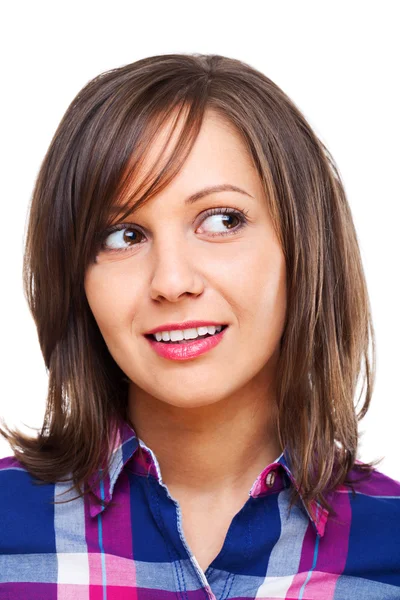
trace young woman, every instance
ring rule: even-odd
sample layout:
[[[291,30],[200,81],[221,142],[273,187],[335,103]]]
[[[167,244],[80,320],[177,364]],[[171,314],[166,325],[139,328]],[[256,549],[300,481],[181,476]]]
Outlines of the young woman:
[[[24,284],[49,376],[47,408],[42,430],[34,440],[2,426],[15,455],[0,461],[0,599],[217,599],[379,599],[400,598],[400,484],[358,460],[358,421],[366,414],[372,395],[374,376],[374,338],[367,290],[351,213],[334,161],[291,100],[268,77],[241,61],[215,55],[174,54],[149,57],[99,75],[79,92],[61,121],[42,164],[33,195],[24,258]],[[355,391],[363,367],[363,403],[356,412]]]

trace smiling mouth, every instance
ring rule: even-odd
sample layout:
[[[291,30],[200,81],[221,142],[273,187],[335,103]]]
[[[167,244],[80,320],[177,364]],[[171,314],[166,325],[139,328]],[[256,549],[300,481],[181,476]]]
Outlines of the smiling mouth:
[[[172,340],[166,341],[162,340],[156,343],[171,344],[181,344],[181,345],[195,342],[198,340],[203,339],[209,337],[213,337],[221,332],[229,326],[227,325],[222,325],[222,327],[220,331],[213,334],[209,334],[209,333],[203,335],[199,335],[195,338],[191,339],[186,339],[175,341],[170,341]],[[153,341],[157,341],[154,335],[152,334],[145,334],[145,337]]]

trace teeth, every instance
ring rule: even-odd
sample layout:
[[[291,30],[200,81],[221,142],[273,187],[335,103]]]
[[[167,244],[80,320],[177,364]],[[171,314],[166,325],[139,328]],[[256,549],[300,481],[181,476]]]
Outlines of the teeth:
[[[184,339],[186,340],[195,339],[200,336],[208,334],[212,335],[221,331],[222,325],[217,326],[204,326],[196,328],[191,328],[183,330],[166,331],[158,332],[152,336],[158,341],[162,341],[166,342],[170,341],[175,342],[180,341]]]

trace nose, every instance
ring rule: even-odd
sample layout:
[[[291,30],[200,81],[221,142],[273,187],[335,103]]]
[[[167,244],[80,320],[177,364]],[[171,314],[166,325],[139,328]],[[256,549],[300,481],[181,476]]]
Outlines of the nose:
[[[182,238],[173,240],[170,238],[161,244],[154,243],[154,264],[150,286],[150,295],[152,299],[157,300],[165,299],[171,302],[176,302],[183,296],[187,294],[196,295],[201,294],[204,288],[203,279],[196,267],[199,261],[194,259],[193,248],[191,252]]]

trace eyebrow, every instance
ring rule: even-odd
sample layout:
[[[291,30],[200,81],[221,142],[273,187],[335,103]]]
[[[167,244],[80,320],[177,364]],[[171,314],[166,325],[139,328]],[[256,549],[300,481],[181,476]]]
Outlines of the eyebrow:
[[[252,198],[255,198],[253,196],[241,188],[237,186],[230,184],[220,184],[206,187],[194,193],[184,200],[185,205],[190,205],[194,203],[198,200],[204,197],[213,193],[221,192],[226,191],[232,191],[240,193]],[[113,205],[110,209],[114,212],[119,212],[122,208],[118,205]]]
[[[237,186],[230,184],[221,184],[219,185],[209,186],[195,193],[190,196],[185,200],[185,204],[192,204],[203,197],[204,197],[213,193],[227,191],[233,191],[241,193],[250,197],[254,197],[247,192],[241,188]]]

